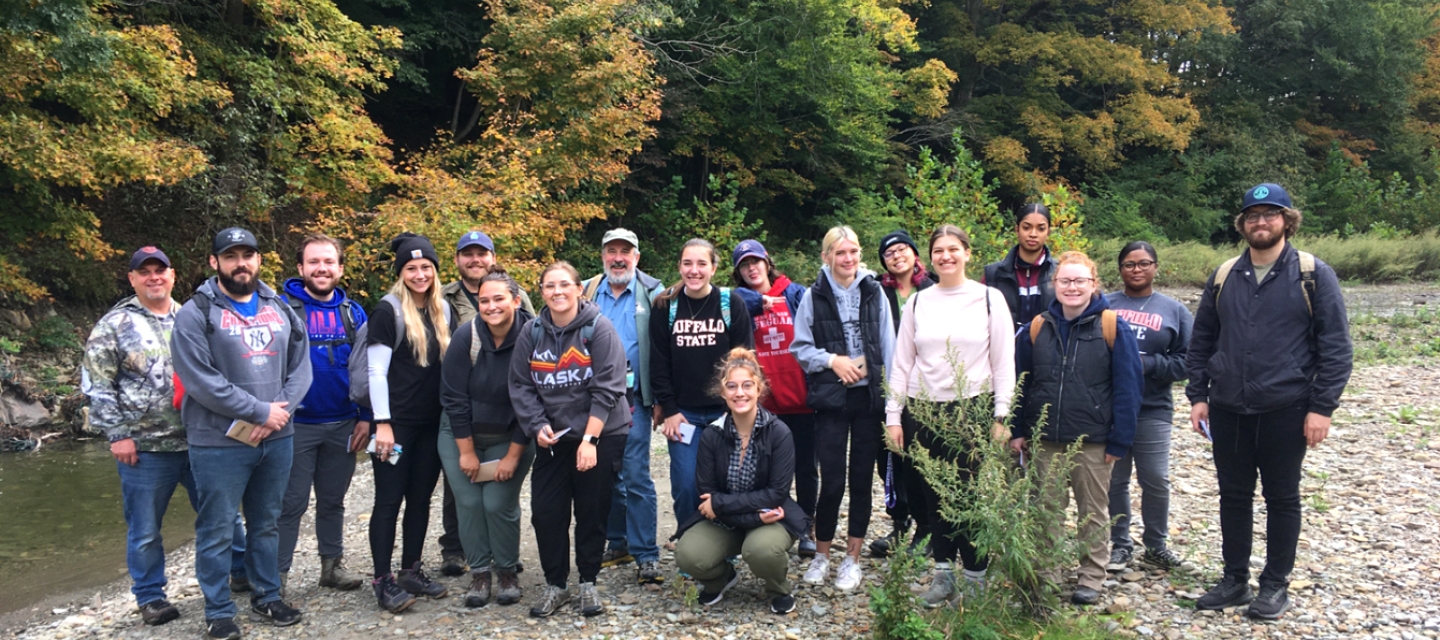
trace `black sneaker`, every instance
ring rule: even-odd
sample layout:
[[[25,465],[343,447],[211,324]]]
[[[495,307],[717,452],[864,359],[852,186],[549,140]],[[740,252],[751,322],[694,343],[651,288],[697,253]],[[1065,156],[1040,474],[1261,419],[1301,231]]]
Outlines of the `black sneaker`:
[[[1183,563],[1183,559],[1174,551],[1168,548],[1158,549],[1147,549],[1141,558],[1141,562],[1157,569],[1168,571],[1174,570],[1180,568]]]
[[[889,534],[872,542],[870,548],[872,558],[884,558],[888,556],[891,548],[895,545],[898,533],[896,530],[892,530]]]
[[[265,603],[252,603],[251,612],[256,615],[268,620],[276,626],[284,627],[298,623],[303,616],[300,611],[291,607],[282,601],[277,600]]]
[[[166,600],[162,598],[140,606],[139,611],[144,624],[151,626],[158,626],[177,619],[180,615],[177,608]]]
[[[1099,603],[1100,595],[1097,590],[1087,587],[1079,586],[1072,595],[1071,600],[1073,604],[1084,606],[1092,606]]]
[[[241,575],[232,575],[230,575],[229,584],[232,594],[250,592],[252,588],[247,576]]]
[[[397,614],[403,611],[416,602],[416,598],[397,585],[392,574],[374,579],[372,584],[379,606],[390,613]]]
[[[795,610],[796,602],[794,596],[789,594],[773,597],[770,602],[770,609],[773,613],[781,615],[787,614]]]
[[[800,538],[798,545],[798,555],[802,558],[813,558],[816,554],[816,544],[812,537],[807,533]]]
[[[403,569],[396,575],[395,582],[401,589],[418,596],[422,595],[427,597],[436,599],[445,597],[448,593],[448,589],[445,585],[432,581],[424,571],[421,562],[416,562],[412,569]]]
[[[1265,584],[1260,587],[1259,594],[1250,604],[1246,614],[1251,618],[1270,621],[1277,620],[1290,608],[1291,604],[1288,595],[1288,589],[1286,585],[1275,585]]]
[[[1133,552],[1129,549],[1117,547],[1112,550],[1106,570],[1110,572],[1121,572],[1127,569],[1133,557]]]
[[[1196,609],[1201,610],[1220,610],[1249,603],[1253,600],[1253,593],[1247,582],[1241,581],[1227,575],[1214,587],[1196,601]]]
[[[629,552],[627,548],[617,548],[613,547],[608,549],[603,553],[601,565],[603,569],[630,563],[635,561],[634,556]]]
[[[705,606],[710,606],[719,603],[723,598],[724,593],[737,584],[740,576],[733,566],[733,565],[729,567],[729,574],[724,585],[716,592],[712,593],[707,591],[699,594],[698,603]]]
[[[442,563],[440,567],[440,572],[443,576],[456,577],[464,575],[470,570],[464,558],[458,555],[444,555],[442,558]]]
[[[665,580],[665,576],[658,562],[654,561],[645,561],[637,563],[637,583],[642,585],[647,584],[663,584]]]
[[[207,620],[207,637],[219,640],[239,640],[242,632],[231,617]]]

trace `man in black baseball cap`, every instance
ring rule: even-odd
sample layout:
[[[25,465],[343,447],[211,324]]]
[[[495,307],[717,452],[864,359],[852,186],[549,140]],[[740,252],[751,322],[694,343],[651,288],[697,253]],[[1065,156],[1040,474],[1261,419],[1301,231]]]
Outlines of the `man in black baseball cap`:
[[[231,227],[218,232],[212,242],[212,255],[217,256],[234,247],[247,247],[258,252],[258,241],[250,231],[237,227]]]

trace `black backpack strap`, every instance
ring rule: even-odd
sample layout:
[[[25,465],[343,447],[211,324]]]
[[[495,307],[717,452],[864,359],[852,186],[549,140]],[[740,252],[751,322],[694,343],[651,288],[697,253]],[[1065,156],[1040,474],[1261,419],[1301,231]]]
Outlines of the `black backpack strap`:
[[[198,292],[190,296],[189,301],[194,303],[196,308],[201,314],[204,320],[206,334],[214,334],[214,326],[210,316],[212,308],[212,303],[210,297]]]
[[[353,344],[355,340],[356,330],[356,325],[354,317],[353,302],[348,296],[340,305],[340,312],[342,323],[346,336],[346,342]]]

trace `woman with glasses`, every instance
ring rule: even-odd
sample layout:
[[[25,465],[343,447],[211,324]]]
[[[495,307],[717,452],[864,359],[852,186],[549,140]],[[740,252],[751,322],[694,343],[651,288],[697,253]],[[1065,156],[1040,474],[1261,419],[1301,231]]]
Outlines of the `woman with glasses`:
[[[1107,294],[1109,304],[1133,329],[1138,342],[1144,380],[1144,389],[1134,441],[1129,453],[1115,463],[1109,491],[1109,514],[1112,519],[1110,560],[1107,569],[1111,571],[1125,571],[1133,556],[1133,542],[1130,532],[1131,514],[1130,483],[1132,466],[1142,489],[1141,510],[1144,526],[1143,541],[1145,549],[1141,562],[1162,570],[1172,570],[1182,565],[1179,555],[1167,547],[1170,481],[1168,475],[1173,412],[1172,385],[1187,378],[1185,361],[1193,323],[1193,315],[1182,303],[1154,290],[1153,285],[1158,268],[1157,252],[1149,242],[1133,241],[1120,250],[1118,261],[1123,290]]]
[[[1098,271],[1095,263],[1082,252],[1070,251],[1058,257],[1054,280],[1055,300],[1017,334],[1016,371],[1021,380],[1021,396],[1011,446],[1020,451],[1033,436],[1032,455],[1043,476],[1048,476],[1073,443],[1081,442],[1060,494],[1048,496],[1063,512],[1073,491],[1077,505],[1080,539],[1091,541],[1079,569],[1079,583],[1070,600],[1079,605],[1096,605],[1106,575],[1107,545],[1102,533],[1107,520],[1109,487],[1113,462],[1127,455],[1134,438],[1143,385],[1138,347],[1133,330],[1109,308],[1106,298],[1098,294]],[[1046,578],[1059,583],[1059,575]],[[1047,481],[1045,487],[1057,486]]]
[[[518,332],[510,367],[509,392],[520,426],[539,446],[531,475],[532,521],[546,585],[529,615],[548,618],[571,599],[568,589],[571,514],[575,522],[575,565],[579,573],[579,610],[587,618],[605,612],[595,582],[601,567],[615,474],[621,464],[632,419],[626,397],[627,359],[619,335],[597,304],[582,298],[578,271],[563,260],[547,267],[541,274],[541,290],[547,306]]]

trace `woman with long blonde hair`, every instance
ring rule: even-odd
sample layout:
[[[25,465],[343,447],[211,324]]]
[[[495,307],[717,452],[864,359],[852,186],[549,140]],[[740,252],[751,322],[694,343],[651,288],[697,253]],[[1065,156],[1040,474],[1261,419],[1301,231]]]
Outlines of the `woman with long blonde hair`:
[[[437,281],[438,256],[428,238],[406,232],[391,241],[398,279],[374,310],[368,324],[367,350],[370,400],[374,415],[373,454],[375,497],[368,537],[374,562],[374,588],[379,606],[393,613],[402,611],[415,602],[415,596],[445,597],[446,587],[429,579],[420,563],[429,517],[430,501],[442,468],[437,446],[443,410],[440,400],[442,355],[448,346],[454,327],[452,310],[442,296]],[[404,502],[402,568],[397,576],[392,569],[396,522]]]

